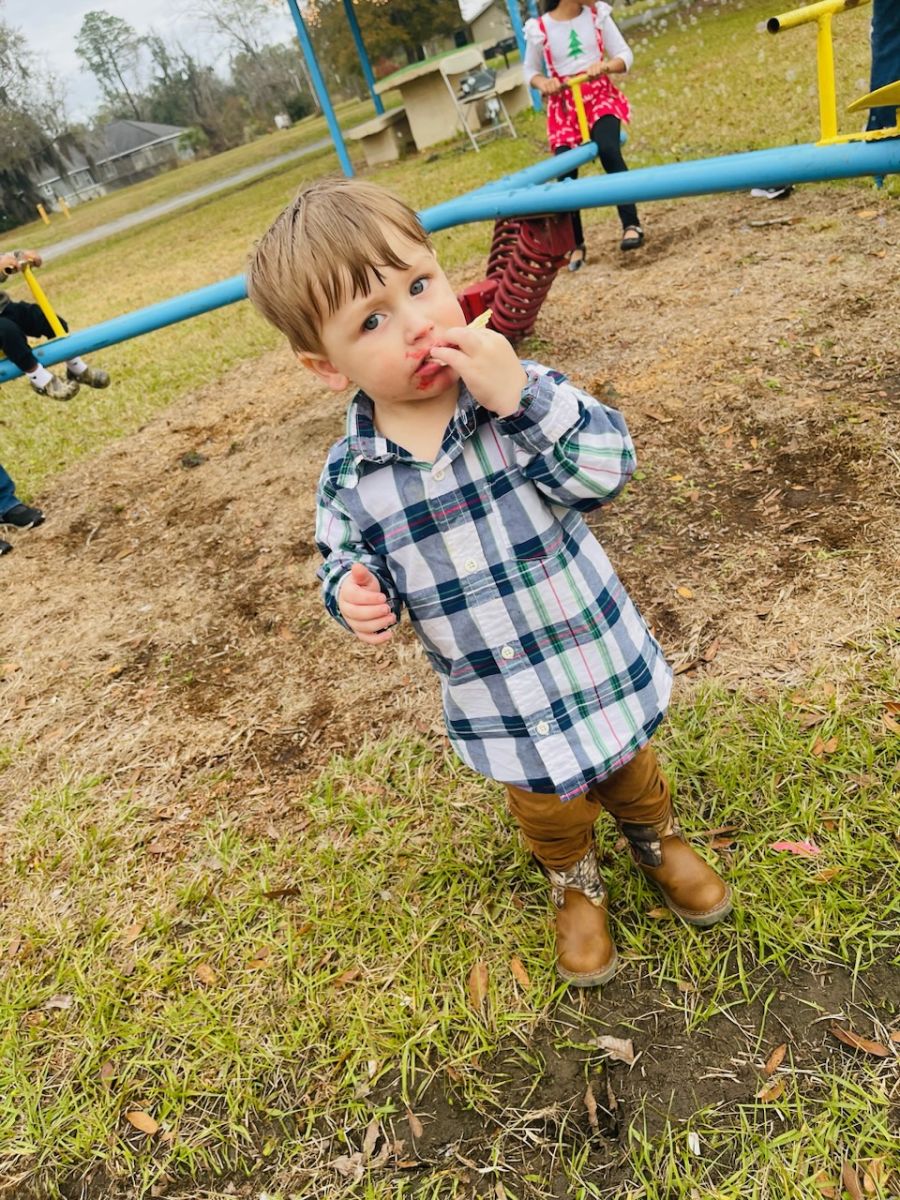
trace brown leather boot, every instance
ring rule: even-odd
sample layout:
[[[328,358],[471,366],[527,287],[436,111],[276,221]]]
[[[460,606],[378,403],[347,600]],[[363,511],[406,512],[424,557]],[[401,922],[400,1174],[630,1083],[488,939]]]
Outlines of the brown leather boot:
[[[556,908],[557,972],[561,978],[576,987],[598,986],[613,977],[617,967],[617,952],[608,928],[606,891],[599,874],[593,843],[587,854],[571,867],[560,871],[545,868],[551,883],[553,902]]]
[[[711,926],[724,918],[732,911],[733,901],[731,889],[718,875],[683,839],[670,808],[667,820],[659,827],[622,821],[618,823],[621,832],[629,842],[633,859],[645,876],[657,886],[670,910],[686,922],[701,927]]]

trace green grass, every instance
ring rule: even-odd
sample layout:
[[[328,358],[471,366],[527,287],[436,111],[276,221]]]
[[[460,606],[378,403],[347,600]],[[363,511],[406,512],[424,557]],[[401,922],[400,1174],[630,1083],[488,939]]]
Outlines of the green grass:
[[[161,1174],[311,1165],[313,1128],[359,1130],[418,1102],[423,1088],[452,1069],[459,1099],[486,1114],[495,1112],[508,1063],[536,1069],[532,1040],[547,1024],[562,995],[553,971],[546,885],[519,848],[497,789],[424,743],[385,741],[333,762],[274,836],[254,835],[241,826],[242,800],[226,776],[195,781],[177,803],[207,813],[172,855],[153,853],[158,830],[138,802],[99,779],[71,779],[34,794],[6,840],[6,893],[0,943],[12,948],[0,981],[0,1141],[8,1175],[23,1170],[49,1193],[66,1171],[99,1161],[146,1186]],[[720,824],[738,825],[728,876],[737,896],[734,920],[705,933],[647,915],[659,901],[604,830],[612,910],[626,978],[692,986],[698,997],[685,1028],[758,995],[768,973],[815,964],[898,965],[900,851],[894,838],[899,740],[879,723],[882,706],[869,681],[865,689],[819,700],[827,717],[816,731],[802,731],[796,708],[708,690],[675,711],[660,744],[680,794],[680,811],[689,834]],[[646,1200],[676,1200],[716,1179],[716,1197],[815,1195],[784,1186],[801,1159],[809,1176],[830,1163],[832,1138],[853,1128],[860,1158],[892,1153],[884,1088],[864,1064],[845,1077],[833,1064],[815,1077],[791,1075],[775,1139],[765,1135],[762,1106],[748,1102],[699,1113],[690,1123],[708,1149],[696,1160],[675,1126],[651,1149],[638,1120],[631,1125],[630,1166]],[[489,996],[483,1012],[471,1008],[467,978],[477,959],[489,966]],[[823,854],[809,861],[770,851],[773,840],[813,837]],[[133,1132],[122,1117],[133,1107],[149,1111],[162,1127],[153,1139]],[[836,733],[841,745],[826,759],[811,754],[814,736]],[[509,973],[510,957],[520,957],[533,983],[524,992]],[[571,1147],[568,1176],[590,1175]],[[869,655],[887,669],[887,647],[882,642]],[[213,970],[214,982],[201,982],[200,966]],[[376,1186],[357,1195],[394,1195]]]

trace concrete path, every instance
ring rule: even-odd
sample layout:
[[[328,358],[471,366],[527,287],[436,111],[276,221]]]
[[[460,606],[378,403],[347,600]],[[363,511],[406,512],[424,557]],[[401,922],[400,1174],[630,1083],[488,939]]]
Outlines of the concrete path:
[[[183,207],[221,191],[263,175],[290,161],[301,158],[331,145],[331,138],[324,138],[305,146],[246,168],[240,171],[169,199],[128,214],[87,231],[41,248],[41,253],[45,261],[54,260],[69,252]]]

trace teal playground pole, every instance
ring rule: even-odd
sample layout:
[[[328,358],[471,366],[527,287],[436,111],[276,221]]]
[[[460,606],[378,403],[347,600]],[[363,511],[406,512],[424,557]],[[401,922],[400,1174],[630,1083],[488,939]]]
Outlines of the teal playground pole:
[[[518,0],[507,0],[507,7],[510,21],[520,54],[521,61],[524,65],[525,53],[525,45],[524,30],[519,11]],[[540,95],[535,89],[530,89],[533,110],[537,112],[543,111]]]
[[[346,17],[352,33],[369,92],[375,108],[376,113],[380,115],[384,113],[384,107],[381,98],[375,91],[375,79],[356,16],[352,0],[344,0],[344,6]]]
[[[315,91],[324,115],[345,176],[349,178],[354,176],[354,170],[322,76],[315,52],[299,7],[297,0],[287,0],[292,15],[297,33]]]

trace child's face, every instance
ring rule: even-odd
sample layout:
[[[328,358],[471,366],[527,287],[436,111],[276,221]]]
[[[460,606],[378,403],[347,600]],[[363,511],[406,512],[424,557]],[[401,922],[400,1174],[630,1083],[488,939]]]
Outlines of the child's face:
[[[454,292],[431,250],[397,233],[388,240],[400,260],[410,265],[401,269],[385,267],[380,270],[384,283],[370,276],[371,290],[368,296],[354,295],[324,322],[322,333],[323,355],[299,354],[300,361],[317,373],[333,390],[342,390],[352,383],[365,391],[375,403],[391,404],[435,398],[458,388],[458,374],[428,356],[432,346],[449,344],[447,329],[465,325],[465,317]]]

